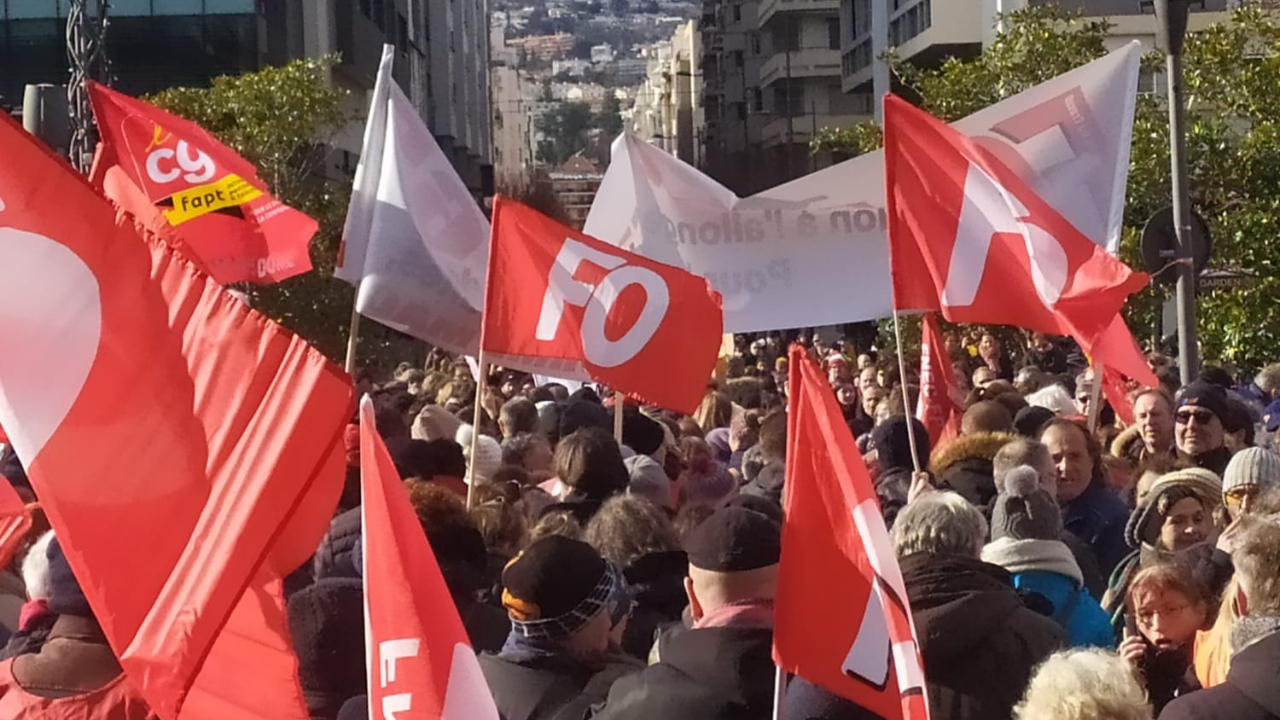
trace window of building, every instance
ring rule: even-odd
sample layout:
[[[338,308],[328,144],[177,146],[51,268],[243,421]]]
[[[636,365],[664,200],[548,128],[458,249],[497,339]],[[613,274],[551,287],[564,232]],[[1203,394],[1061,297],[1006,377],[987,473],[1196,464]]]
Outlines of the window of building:
[[[405,16],[401,14],[397,14],[396,18],[397,22],[396,32],[397,30],[396,41],[398,50],[403,53],[408,52],[409,46],[409,25]]]
[[[742,7],[740,3],[735,2],[732,7],[733,19],[736,22],[742,22]]]
[[[152,15],[201,15],[204,11],[203,3],[199,0],[167,0],[164,2],[152,3]],[[253,9],[251,5],[247,12],[252,13]],[[110,9],[114,10],[114,6]]]
[[[358,8],[361,14],[363,14],[366,18],[373,19],[372,0],[358,0]]]
[[[373,4],[372,10],[374,22],[380,30],[386,30],[386,11],[385,0],[372,0]]]
[[[740,120],[745,120],[747,116],[747,106],[745,102],[735,102],[734,104],[737,117]]]
[[[203,0],[203,11],[204,15],[225,14],[250,14],[256,11],[254,0]],[[111,0],[111,13],[114,14],[121,3]],[[157,15],[159,6],[166,3],[157,2],[152,4],[157,8]]]
[[[828,49],[835,50],[839,50],[841,46],[841,41],[840,22],[838,17],[827,18],[828,40]]]
[[[762,113],[764,109],[763,91],[757,87],[749,88],[752,101],[752,111],[755,113]]]
[[[750,35],[751,41],[752,53],[757,56],[761,54],[761,38],[759,32],[752,32]]]
[[[739,68],[743,68],[745,63],[744,53],[740,50],[733,51],[733,55],[735,67]]]

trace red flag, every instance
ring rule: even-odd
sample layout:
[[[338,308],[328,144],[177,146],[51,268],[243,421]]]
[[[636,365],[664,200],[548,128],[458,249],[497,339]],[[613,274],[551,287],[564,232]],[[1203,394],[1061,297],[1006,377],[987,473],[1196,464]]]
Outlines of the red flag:
[[[922,322],[920,395],[916,414],[928,430],[932,448],[938,448],[946,442],[959,436],[963,402],[950,359],[946,353],[944,342],[934,313],[925,313]]]
[[[254,312],[155,239],[140,240],[133,227],[116,226],[114,210],[81,178],[45,150],[6,116],[0,116],[0,248],[0,334],[7,342],[0,359],[0,415],[103,629],[132,683],[161,718],[194,717],[182,703],[204,667],[224,667],[222,627],[254,600],[244,590],[257,578],[278,578],[298,565],[317,544],[342,488],[342,433],[352,405],[350,379],[299,339]],[[258,642],[234,659],[244,676],[258,679],[258,668],[288,664],[277,649]],[[296,717],[292,688],[277,688],[270,706],[244,707],[220,717]],[[203,685],[233,704],[240,686]],[[280,608],[270,609],[272,622],[283,628]],[[262,630],[261,623],[247,623],[251,636]]]
[[[221,284],[246,281],[267,285],[311,270],[308,245],[318,226],[314,220],[270,196],[255,167],[195,124],[140,101],[89,81],[89,91],[102,139],[92,173],[96,186],[143,227],[175,244],[183,244],[211,276]]]
[[[1103,393],[1119,420],[1126,426],[1134,424],[1133,406],[1128,399],[1128,386],[1123,376],[1118,372],[1106,366],[1102,366],[1101,380]]]
[[[793,346],[790,351],[788,425],[788,454],[782,548],[775,608],[774,657],[779,667],[819,685],[886,719],[925,720],[928,716],[923,669],[904,584],[867,470],[825,378],[800,347]]]
[[[497,197],[493,209],[487,288],[481,347],[485,352],[508,356],[565,360],[581,365],[593,380],[643,401],[691,415],[702,400],[715,365],[722,334],[721,299],[701,276],[633,254],[575,231],[509,199]]]
[[[469,720],[498,719],[498,712],[425,534],[387,451],[376,431],[373,402],[367,396],[361,403],[362,540],[369,691],[369,717],[402,720],[432,720],[462,718]]]
[[[885,161],[891,267],[895,307],[906,309],[940,309],[948,321],[1009,324],[1051,334],[1070,335],[1098,362],[1110,364],[1104,348],[1095,347],[1098,337],[1107,329],[1128,296],[1145,286],[1148,276],[1135,273],[1082,234],[991,153],[947,125],[893,95],[885,98]]]
[[[6,479],[0,477],[0,567],[8,566],[32,525],[31,511],[23,502],[15,490]]]

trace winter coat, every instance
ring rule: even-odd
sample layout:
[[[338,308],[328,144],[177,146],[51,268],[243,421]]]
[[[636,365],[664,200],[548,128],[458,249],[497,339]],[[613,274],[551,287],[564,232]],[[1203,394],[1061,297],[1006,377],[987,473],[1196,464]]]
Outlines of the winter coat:
[[[765,465],[760,471],[756,478],[742,487],[740,491],[744,494],[756,495],[767,498],[781,506],[783,488],[785,477],[785,463],[778,461],[772,461]]]
[[[771,715],[776,671],[772,659],[772,630],[767,628],[720,627],[684,630],[674,634],[662,646],[661,661],[634,675],[622,678],[615,683],[604,706],[593,716],[593,720],[702,720],[706,718],[730,718],[746,720],[767,720]]]
[[[930,470],[938,480],[958,493],[990,517],[990,508],[997,493],[994,481],[993,458],[1004,445],[1017,438],[1013,435],[1002,433],[976,433],[971,435],[964,435],[943,446],[934,452],[930,460]]]
[[[906,506],[912,481],[913,468],[893,468],[882,472],[874,481],[874,488],[887,529],[891,530],[899,513]]]
[[[361,537],[361,511],[358,507],[341,513],[334,517],[313,558],[313,574],[315,581],[330,577],[360,578],[360,574],[352,557],[352,551]]]
[[[688,560],[684,551],[651,553],[638,559],[625,569],[624,574],[635,604],[623,636],[622,649],[629,654],[643,660],[648,658],[658,632],[668,625],[679,622],[688,603],[683,581],[688,572]]]
[[[1062,506],[1063,525],[1066,530],[1085,542],[1092,548],[1102,573],[1108,576],[1129,553],[1130,549],[1125,540],[1125,528],[1129,515],[1129,510],[1119,498],[1099,478],[1095,478],[1080,496]]]
[[[781,715],[785,720],[882,720],[881,716],[846,699],[830,692],[797,676],[793,676],[788,683]]]
[[[1146,691],[1155,715],[1159,715],[1167,705],[1176,698],[1199,690],[1199,685],[1194,673],[1192,647],[1187,646],[1157,651],[1155,647],[1147,642],[1146,653],[1138,665],[1138,676]]]
[[[1180,459],[1193,465],[1213,472],[1221,478],[1233,454],[1229,448],[1225,446],[1194,456],[1192,456],[1179,450],[1177,454]]]
[[[953,720],[1008,720],[1030,679],[1034,667],[1053,652],[1066,646],[1067,634],[1055,622],[1026,607],[1014,589],[1008,571],[975,558],[947,555],[917,554],[901,559],[900,563],[915,627],[919,635],[932,717]]]
[[[510,650],[510,642],[501,654],[480,654],[479,663],[502,720],[581,720],[592,705],[603,701],[610,688],[618,678],[639,670],[644,666],[630,657],[610,656],[599,663],[587,664],[562,654],[542,653],[534,654]]]
[[[128,683],[98,624],[90,619],[62,615],[55,624],[48,640],[38,652],[24,655],[0,664],[0,717],[10,720],[147,720],[154,717],[146,704]]]
[[[1120,432],[1111,443],[1110,451],[1113,456],[1126,459],[1135,467],[1154,456],[1147,449],[1142,437],[1141,430],[1138,426],[1133,425]]]
[[[1280,633],[1274,633],[1239,651],[1234,657],[1225,683],[1217,687],[1188,694],[1175,700],[1167,706],[1159,716],[1160,720],[1280,720],[1280,685],[1277,681],[1277,669],[1280,665]]]
[[[1112,649],[1116,643],[1109,616],[1083,586],[1083,576],[1069,549],[1062,542],[1041,540],[1014,540],[1003,538],[985,546],[982,553],[983,560],[1002,567],[1011,573],[1014,588],[1025,593],[1035,593],[1045,598],[1052,606],[1051,618],[1067,631],[1069,644],[1073,647],[1098,647]]]

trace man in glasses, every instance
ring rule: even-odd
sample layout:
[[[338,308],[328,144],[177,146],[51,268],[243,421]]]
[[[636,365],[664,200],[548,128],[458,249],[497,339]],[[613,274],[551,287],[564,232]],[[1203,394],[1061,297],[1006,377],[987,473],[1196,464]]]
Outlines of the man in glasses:
[[[1228,401],[1225,391],[1213,384],[1198,380],[1184,387],[1176,397],[1174,414],[1176,449],[1180,459],[1209,470],[1222,477],[1232,453],[1224,441],[1225,434],[1223,420],[1228,414]]]

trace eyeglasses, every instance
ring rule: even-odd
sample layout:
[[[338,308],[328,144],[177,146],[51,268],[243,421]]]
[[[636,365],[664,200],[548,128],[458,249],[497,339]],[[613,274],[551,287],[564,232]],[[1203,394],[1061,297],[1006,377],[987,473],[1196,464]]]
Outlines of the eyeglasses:
[[[1139,625],[1149,627],[1157,617],[1168,618],[1182,612],[1190,607],[1190,603],[1180,605],[1170,605],[1148,611],[1144,611],[1137,613],[1137,621]]]
[[[1193,419],[1199,424],[1204,425],[1210,423],[1214,416],[1211,411],[1202,409],[1196,410],[1184,410],[1177,411],[1176,418],[1177,423],[1182,424],[1187,424]]]
[[[1238,508],[1243,505],[1245,500],[1253,497],[1257,492],[1256,486],[1242,486],[1231,489],[1224,494],[1225,504],[1230,508]]]

